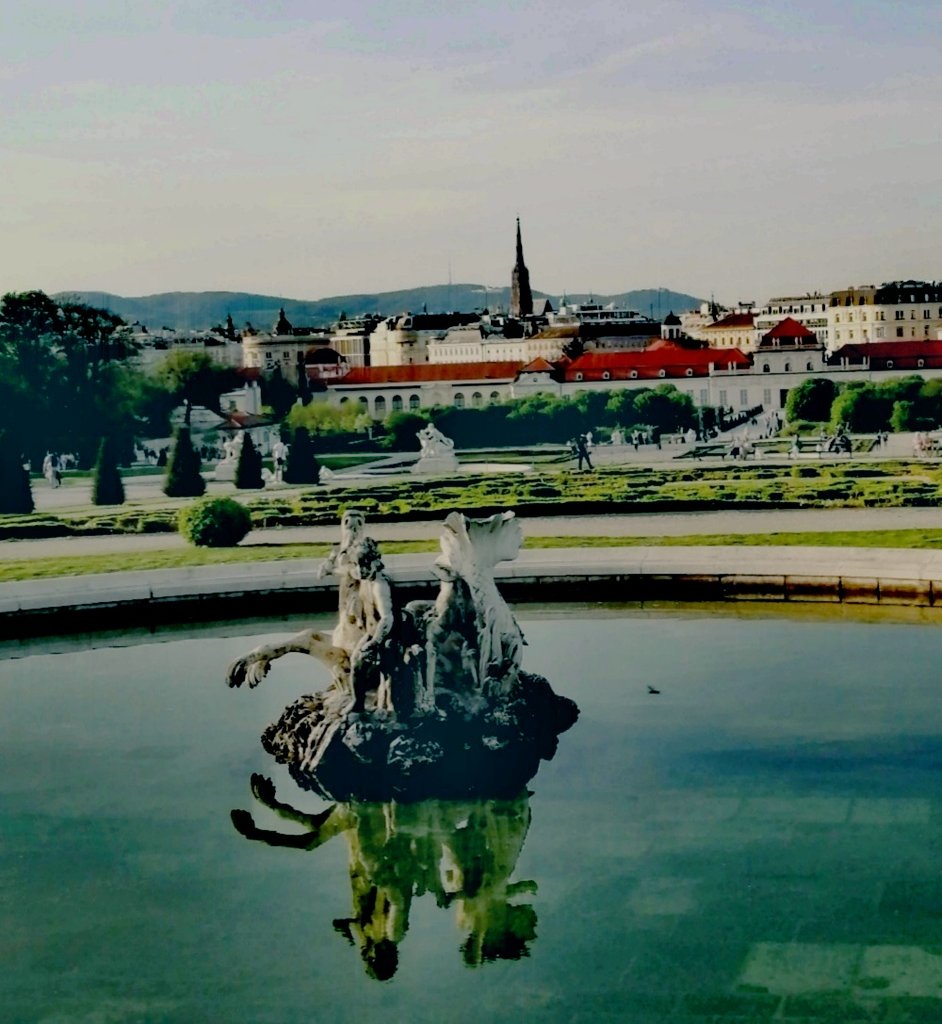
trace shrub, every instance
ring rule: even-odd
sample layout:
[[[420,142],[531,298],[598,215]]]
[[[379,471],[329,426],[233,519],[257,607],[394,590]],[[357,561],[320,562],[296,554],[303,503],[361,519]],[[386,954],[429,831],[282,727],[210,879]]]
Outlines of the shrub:
[[[0,514],[23,514],[33,512],[34,505],[28,471],[24,467],[23,463],[7,445],[0,441]]]
[[[251,517],[248,511],[238,502],[230,498],[205,498],[179,511],[178,526],[181,534],[191,543],[197,546],[218,547],[228,547],[237,545],[251,529]]]
[[[264,487],[264,480],[262,474],[262,456],[255,446],[250,435],[245,432],[234,479],[236,489],[260,489]]]
[[[307,430],[303,428],[298,428],[294,431],[292,443],[289,448],[284,475],[284,482],[294,484],[316,484],[319,480],[319,472],[320,468],[312,448],[310,436]]]
[[[165,494],[171,497],[200,497],[205,491],[205,482],[200,473],[200,458],[192,443],[189,428],[181,426],[177,433],[174,448],[167,465],[167,471],[163,490]]]
[[[92,502],[96,505],[122,505],[126,499],[122,479],[118,467],[116,445],[112,438],[106,437],[101,440],[95,465],[92,489]]]

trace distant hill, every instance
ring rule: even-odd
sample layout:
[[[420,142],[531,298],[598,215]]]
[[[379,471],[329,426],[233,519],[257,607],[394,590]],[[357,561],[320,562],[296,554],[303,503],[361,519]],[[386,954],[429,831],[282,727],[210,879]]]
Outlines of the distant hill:
[[[446,312],[452,310],[470,311],[486,307],[493,311],[500,307],[506,310],[510,303],[510,288],[490,288],[475,284],[445,284],[381,293],[369,293],[305,300],[238,292],[171,292],[139,297],[124,297],[104,292],[63,292],[54,297],[76,299],[94,306],[109,309],[130,323],[137,321],[154,331],[166,327],[180,330],[209,328],[224,321],[230,313],[238,329],[249,322],[258,329],[267,330],[277,321],[281,307],[294,326],[326,326],[337,320],[342,312],[349,317],[371,313],[387,316],[408,311]],[[660,319],[670,311],[680,312],[699,305],[703,299],[666,289],[642,289],[611,295],[567,295],[568,301],[594,301],[625,306]],[[560,297],[534,291],[534,298],[549,298],[556,308]]]

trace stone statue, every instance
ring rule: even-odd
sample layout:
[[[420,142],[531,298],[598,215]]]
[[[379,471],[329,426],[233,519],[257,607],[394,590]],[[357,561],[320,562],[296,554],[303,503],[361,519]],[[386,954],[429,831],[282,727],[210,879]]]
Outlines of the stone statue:
[[[387,981],[398,970],[399,946],[407,933],[412,900],[429,893],[439,907],[453,908],[459,929],[466,937],[461,946],[462,959],[470,966],[527,956],[536,935],[536,911],[519,897],[537,892],[535,881],[510,881],[523,848],[532,815],[526,790],[513,799],[430,800],[414,803],[338,803],[318,814],[305,814],[278,799],[271,779],[255,774],[250,781],[253,795],[264,807],[306,831],[289,833],[258,828],[250,812],[236,808],[231,815],[234,826],[246,838],[273,846],[313,851],[339,835],[347,840],[353,915],[333,921],[335,930],[358,949],[369,977]]]
[[[417,434],[421,447],[419,460],[412,466],[412,473],[426,475],[435,473],[452,472],[458,468],[458,461],[454,451],[454,441],[442,434],[433,424],[429,423],[421,430]]]
[[[223,440],[224,459],[217,464],[214,474],[216,480],[230,481],[234,480],[244,440],[244,433],[240,431]]]
[[[258,685],[278,657],[291,652],[313,655],[329,666],[331,683],[323,692],[299,698],[263,733],[263,745],[280,761],[288,763],[303,784],[331,798],[387,799],[406,792],[443,797],[451,793],[515,794],[556,747],[557,736],[574,722],[579,712],[571,700],[555,695],[546,680],[521,670],[523,634],[494,581],[494,566],[517,556],[523,535],[513,511],[475,520],[454,512],[444,522],[435,570],[441,582],[436,600],[411,601],[402,608],[374,540],[364,535],[364,514],[348,509],[341,522],[341,542],[319,570],[319,575],[334,574],[339,584],[339,619],[332,633],[305,630],[281,644],[263,644],[231,664],[226,674],[229,686]]]

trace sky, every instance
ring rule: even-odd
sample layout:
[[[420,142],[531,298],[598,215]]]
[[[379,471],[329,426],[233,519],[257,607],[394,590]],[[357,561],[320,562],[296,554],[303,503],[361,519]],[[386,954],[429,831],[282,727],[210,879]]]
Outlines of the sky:
[[[936,0],[748,0],[585,0],[579,5],[548,0],[345,0],[30,0],[0,0],[0,290],[99,290],[130,296],[169,291],[244,290],[304,299],[458,282],[509,285],[518,215],[533,288],[554,295],[665,287],[731,303],[905,278],[942,279],[941,4]]]

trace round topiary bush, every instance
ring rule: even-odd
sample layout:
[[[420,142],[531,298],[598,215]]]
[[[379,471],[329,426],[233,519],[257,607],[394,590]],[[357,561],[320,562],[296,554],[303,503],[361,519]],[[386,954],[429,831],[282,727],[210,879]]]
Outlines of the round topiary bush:
[[[244,538],[251,528],[251,516],[243,506],[231,498],[205,498],[181,510],[178,519],[179,531],[189,542],[197,546],[227,547],[236,545]]]

